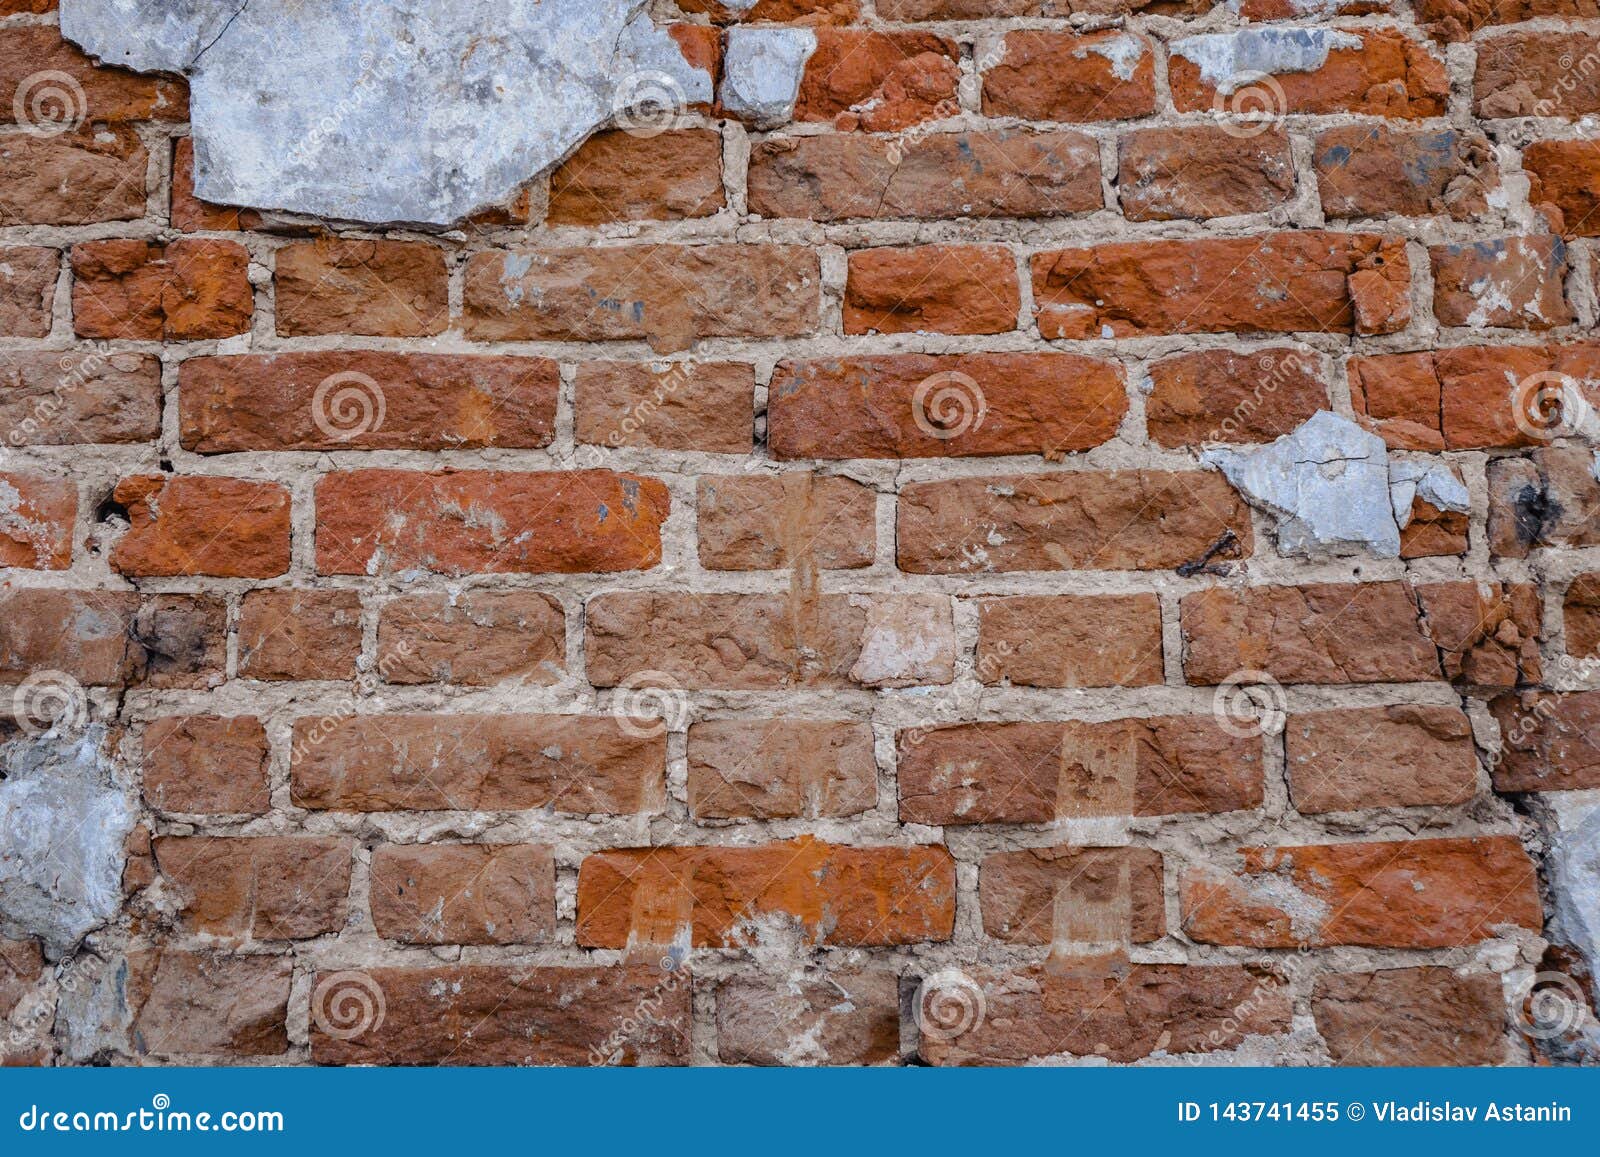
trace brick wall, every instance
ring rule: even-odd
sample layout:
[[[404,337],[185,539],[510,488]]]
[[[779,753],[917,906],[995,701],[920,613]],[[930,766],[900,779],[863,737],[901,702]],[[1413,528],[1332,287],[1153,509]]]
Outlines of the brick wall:
[[[195,200],[184,83],[97,67],[59,37],[48,1],[0,4],[0,566],[0,678],[16,708],[4,751],[14,785],[71,756],[135,809],[102,830],[121,872],[111,913],[78,930],[0,890],[0,1052],[20,1063],[247,1058],[273,1063],[1019,1063],[1044,1056],[1478,1065],[1593,1056],[1589,961],[1549,861],[1571,845],[1571,802],[1600,787],[1600,478],[1574,414],[1600,397],[1596,291],[1600,153],[1581,118],[1600,111],[1600,36],[1583,5],[1336,2],[1318,20],[1284,3],[1059,6],[986,0],[761,0],[745,18],[817,26],[793,124],[764,134],[703,107],[642,131],[600,133],[513,203],[439,234],[318,222]],[[1398,559],[1280,557],[1269,522],[1197,458],[1203,443],[1265,444],[1324,408],[1360,420],[1399,453],[1450,466],[1472,494],[1470,515],[1419,506]],[[1286,27],[1340,30],[1302,70],[1223,78],[1189,36]],[[20,94],[43,72],[81,108],[65,132]],[[698,1],[677,15],[712,49],[728,12]],[[1531,1010],[1530,986],[1567,1002],[1554,1029]]]

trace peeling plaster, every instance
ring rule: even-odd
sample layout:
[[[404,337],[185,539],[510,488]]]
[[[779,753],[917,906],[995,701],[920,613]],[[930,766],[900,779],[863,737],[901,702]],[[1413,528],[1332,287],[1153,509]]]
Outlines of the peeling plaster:
[[[1337,49],[1359,49],[1363,41],[1353,33],[1324,29],[1303,29],[1245,29],[1237,32],[1204,34],[1174,41],[1169,48],[1172,54],[1190,61],[1199,68],[1202,80],[1225,95],[1263,75],[1316,71],[1325,64],[1330,51]]]
[[[646,0],[522,0],[411,6],[394,0],[338,0],[312,5],[286,0],[61,0],[62,33],[102,60],[141,71],[181,72],[190,78],[197,195],[209,201],[376,223],[451,224],[478,209],[504,201],[528,180],[556,164],[596,130],[640,107],[681,106],[712,100],[710,72],[690,65],[670,35],[645,15]]]
[[[1469,511],[1471,501],[1464,486],[1445,466],[1390,459],[1383,439],[1331,411],[1319,411],[1293,432],[1260,449],[1248,453],[1222,448],[1206,451],[1202,460],[1220,470],[1248,502],[1278,518],[1278,552],[1317,558],[1367,551],[1380,558],[1396,558],[1400,552],[1400,532],[1410,521],[1413,499],[1420,497],[1442,511]]]
[[[791,119],[805,64],[815,50],[817,42],[814,31],[804,28],[741,28],[729,30],[724,63],[724,76],[719,87],[719,100],[728,111],[761,126],[775,125]]]

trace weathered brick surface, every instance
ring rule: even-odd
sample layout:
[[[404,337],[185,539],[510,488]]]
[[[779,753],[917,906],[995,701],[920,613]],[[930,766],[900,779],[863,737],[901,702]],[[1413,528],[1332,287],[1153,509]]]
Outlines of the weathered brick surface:
[[[638,736],[618,729],[612,719],[569,715],[388,715],[326,720],[308,716],[295,722],[290,755],[291,796],[296,806],[314,810],[365,811],[514,811],[547,807],[561,813],[631,813],[658,808],[663,797],[666,753],[664,736]]]
[[[1551,943],[1536,969],[1594,973],[1565,916],[1585,794],[1600,789],[1600,518],[1594,415],[1600,412],[1600,155],[1587,127],[1600,108],[1594,0],[1093,0],[686,1],[666,32],[719,94],[642,126],[607,128],[450,228],[326,220],[196,197],[196,147],[229,148],[190,119],[184,80],[99,65],[59,36],[53,0],[0,4],[0,715],[0,794],[37,774],[106,775],[133,811],[130,830],[84,827],[121,857],[122,910],[62,957],[9,914],[0,953],[0,1064],[1003,1064],[1197,1059],[1283,1065],[1571,1063],[1573,1043],[1533,1037],[1516,990],[1533,944]],[[1396,463],[1457,478],[1468,510],[1413,499],[1397,558],[1283,556],[1274,513],[1247,503],[1205,451],[1254,452],[1326,410],[1377,433]],[[813,32],[792,117],[740,124],[724,105],[732,25]],[[948,1034],[921,999],[955,974],[982,996],[976,1021]],[[376,999],[384,1014],[352,1033],[340,1018]]]
[[[877,800],[878,789],[871,728],[861,722],[768,719],[764,720],[708,720],[694,724],[689,730],[687,792],[690,811],[698,817],[765,819],[853,815],[870,809]]]
[[[74,246],[70,254],[74,280],[72,304],[75,331],[80,337],[178,341],[225,338],[248,331],[254,300],[247,274],[248,252],[235,242],[184,237],[165,246],[134,240],[95,241]]]
[[[187,360],[181,367],[179,397],[180,430],[184,447],[204,454],[254,450],[419,449],[451,450],[495,446],[537,449],[553,440],[559,371],[557,363],[543,358],[474,357],[331,352],[205,357]]]
[[[1367,843],[1242,849],[1238,871],[1208,866],[1185,870],[1181,887],[1185,931],[1199,942],[1279,947],[1349,944],[1382,947],[1430,948],[1459,946],[1490,938],[1499,926],[1539,927],[1544,922],[1534,865],[1515,837],[1418,839],[1401,843]]]
[[[274,276],[277,307],[276,324],[279,335],[299,336],[343,333],[395,337],[415,337],[441,333],[449,322],[444,252],[432,245],[408,242],[370,241],[337,242],[321,240],[290,245],[277,252]]]
[[[666,847],[605,851],[585,857],[578,881],[577,935],[580,945],[619,948],[629,943],[670,944],[686,933],[697,946],[751,944],[763,923],[794,923],[805,940],[856,947],[946,940],[951,934],[955,916],[955,865],[944,847],[860,847],[831,845],[808,838],[753,847]]]
[[[551,850],[540,846],[512,845],[481,845],[383,846],[374,850],[371,868],[372,914],[377,933],[387,939],[421,944],[525,944],[549,939],[555,923],[555,875]]]
[[[950,356],[905,355],[784,362],[775,368],[768,400],[769,448],[779,458],[929,457],[1037,453],[1052,457],[1091,448],[1113,437],[1128,405],[1118,367],[1103,361],[1065,353],[956,355]]]
[[[932,824],[1048,823],[1058,818],[1220,812],[1258,806],[1263,798],[1260,741],[1223,732],[1210,718],[1164,717],[1097,723],[977,723],[902,732],[898,737],[901,820]]]
[[[476,471],[429,473],[392,470],[367,470],[326,475],[318,486],[317,570],[325,574],[362,574],[418,568],[444,574],[578,572],[648,569],[660,560],[660,524],[666,518],[669,498],[659,480],[603,471],[527,473]]]

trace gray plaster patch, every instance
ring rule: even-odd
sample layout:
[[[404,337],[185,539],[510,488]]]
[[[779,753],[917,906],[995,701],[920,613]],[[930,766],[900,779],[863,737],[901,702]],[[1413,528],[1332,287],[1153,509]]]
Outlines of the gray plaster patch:
[[[1199,68],[1201,79],[1225,95],[1263,75],[1314,71],[1324,65],[1330,51],[1343,48],[1361,48],[1362,40],[1352,33],[1334,30],[1333,29],[1246,29],[1235,32],[1203,34],[1174,41],[1170,46],[1171,54],[1188,60]]]
[[[1464,485],[1441,464],[1390,459],[1383,439],[1331,411],[1319,411],[1293,432],[1251,453],[1224,448],[1206,450],[1202,460],[1220,470],[1247,501],[1276,517],[1280,554],[1325,557],[1367,551],[1380,558],[1399,557],[1401,529],[1410,523],[1413,500],[1420,497],[1442,511],[1469,511],[1471,499]]]
[[[38,737],[22,737],[0,746],[0,766],[6,774],[0,785],[0,935],[12,938],[38,937],[52,960],[69,955],[85,935],[114,918],[122,904],[122,877],[126,856],[124,843],[136,817],[105,750],[106,728],[96,724],[80,735],[62,736],[53,731]]]
[[[61,0],[62,33],[102,60],[135,69],[186,73],[190,77],[197,195],[210,201],[375,223],[450,224],[485,206],[505,201],[526,181],[556,164],[594,131],[642,106],[685,105],[712,99],[711,74],[688,64],[674,40],[645,14],[646,0],[511,0],[507,3],[410,4],[395,0],[248,0]]]
[[[719,87],[719,100],[728,111],[762,127],[788,121],[792,116],[804,67],[817,46],[815,32],[805,28],[739,28],[729,30],[723,64],[724,74]]]

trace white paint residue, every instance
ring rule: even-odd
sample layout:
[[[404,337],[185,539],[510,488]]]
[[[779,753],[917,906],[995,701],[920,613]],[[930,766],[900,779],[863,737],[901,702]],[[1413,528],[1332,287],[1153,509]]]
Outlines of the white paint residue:
[[[1252,29],[1229,33],[1212,33],[1177,40],[1169,46],[1173,55],[1188,60],[1199,68],[1202,81],[1226,95],[1264,75],[1315,71],[1325,64],[1329,53],[1336,49],[1359,49],[1362,45],[1361,37],[1347,32],[1324,29]]]

